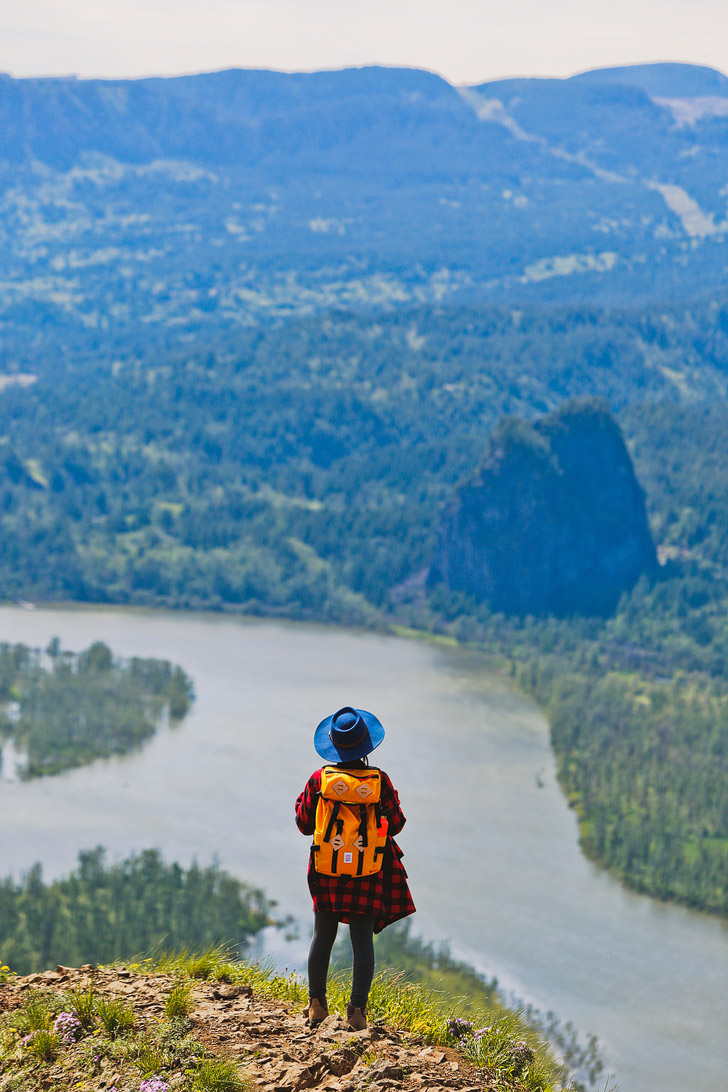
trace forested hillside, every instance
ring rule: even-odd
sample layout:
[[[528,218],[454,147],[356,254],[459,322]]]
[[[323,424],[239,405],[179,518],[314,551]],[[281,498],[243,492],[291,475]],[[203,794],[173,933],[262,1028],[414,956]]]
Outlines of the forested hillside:
[[[4,596],[49,597],[235,608],[355,621],[384,606],[430,565],[440,513],[456,482],[472,473],[482,457],[489,431],[504,412],[531,418],[574,396],[602,395],[624,420],[659,545],[691,550],[708,563],[725,540],[726,510],[721,504],[722,410],[728,376],[728,305],[720,298],[700,304],[642,311],[423,308],[374,317],[337,313],[173,352],[89,359],[37,354],[33,384],[8,384],[0,397],[0,527],[0,587]],[[694,448],[699,442],[713,472],[694,475]],[[711,423],[696,436],[691,421],[704,412]],[[713,491],[716,503],[703,508],[706,491]]]

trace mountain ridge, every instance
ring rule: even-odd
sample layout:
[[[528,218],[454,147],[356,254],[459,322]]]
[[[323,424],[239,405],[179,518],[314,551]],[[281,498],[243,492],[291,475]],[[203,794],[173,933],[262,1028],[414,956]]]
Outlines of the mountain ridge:
[[[607,70],[562,80],[519,80],[455,87],[436,74],[418,69],[370,67],[309,73],[231,69],[206,74],[138,80],[0,79],[0,252],[10,275],[0,283],[0,336],[23,343],[57,329],[73,331],[88,343],[164,329],[184,336],[340,307],[364,308],[447,302],[617,303],[695,297],[726,284],[728,100],[722,73],[687,66]],[[651,98],[647,83],[664,96]]]

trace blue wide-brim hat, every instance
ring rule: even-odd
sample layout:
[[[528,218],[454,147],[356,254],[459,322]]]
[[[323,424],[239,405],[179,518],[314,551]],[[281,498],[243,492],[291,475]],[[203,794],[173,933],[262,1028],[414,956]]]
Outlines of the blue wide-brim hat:
[[[320,722],[315,732],[314,745],[317,753],[327,761],[336,762],[359,759],[373,751],[382,741],[385,735],[384,728],[378,719],[370,712],[352,707],[344,707]]]

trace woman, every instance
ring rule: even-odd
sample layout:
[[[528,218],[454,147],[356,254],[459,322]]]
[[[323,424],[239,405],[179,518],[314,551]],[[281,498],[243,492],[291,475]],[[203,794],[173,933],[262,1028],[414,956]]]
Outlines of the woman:
[[[340,922],[348,923],[353,956],[353,973],[351,997],[347,1007],[347,1020],[352,1030],[361,1030],[367,1026],[366,1010],[374,969],[373,935],[392,922],[413,913],[415,909],[407,882],[407,875],[401,863],[402,853],[393,838],[406,823],[397,794],[385,772],[369,767],[367,756],[384,740],[384,728],[374,714],[352,707],[344,707],[322,721],[315,732],[314,747],[328,766],[314,771],[296,802],[296,823],[303,834],[312,835],[317,831],[317,809],[321,817],[315,843],[324,839],[321,820],[326,805],[322,797],[322,774],[328,786],[333,777],[323,772],[332,766],[344,773],[337,790],[345,795],[344,783],[356,783],[357,777],[368,786],[362,792],[375,802],[366,804],[376,812],[374,823],[382,845],[371,875],[328,874],[337,852],[326,856],[327,863],[317,867],[317,853],[322,846],[313,844],[309,862],[308,882],[313,901],[314,929],[308,963],[309,994],[308,1017],[312,1027],[327,1017],[326,987],[330,955]],[[351,859],[355,852],[342,852],[341,859]],[[366,843],[366,829],[362,825],[361,832]],[[368,771],[366,777],[356,771]],[[361,837],[353,845],[361,845]]]

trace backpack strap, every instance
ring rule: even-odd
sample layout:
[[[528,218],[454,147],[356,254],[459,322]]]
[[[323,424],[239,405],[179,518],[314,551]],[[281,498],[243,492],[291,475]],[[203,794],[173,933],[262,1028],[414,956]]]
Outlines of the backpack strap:
[[[359,839],[361,844],[358,852],[357,869],[356,876],[362,876],[364,860],[364,850],[368,847],[367,826],[367,806],[364,804],[359,805],[360,814]]]
[[[376,823],[378,829],[381,827],[383,820],[387,814],[386,810],[382,805],[380,801],[374,804]],[[375,847],[374,857],[375,859],[379,856],[383,857],[388,839],[385,839],[385,843]]]
[[[360,818],[359,835],[361,839],[361,843],[362,849],[368,847],[367,826],[367,806],[364,804],[359,805],[360,813]]]
[[[325,831],[323,840],[328,842],[330,839],[337,819],[340,811],[341,804],[338,800],[334,802],[329,822]]]
[[[332,850],[331,867],[333,875],[337,873],[339,849],[337,848]],[[337,834],[341,836],[343,829],[343,820],[338,820],[336,824],[337,828]]]

